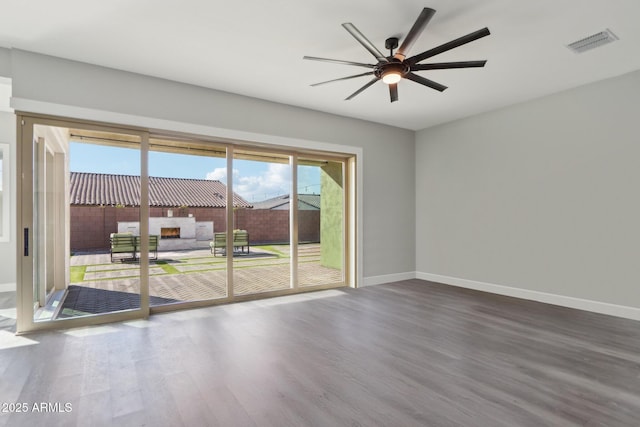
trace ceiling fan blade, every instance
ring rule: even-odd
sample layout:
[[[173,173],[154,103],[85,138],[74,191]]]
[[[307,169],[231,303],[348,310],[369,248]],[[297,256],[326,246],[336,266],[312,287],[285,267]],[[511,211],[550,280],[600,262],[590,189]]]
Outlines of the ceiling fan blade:
[[[414,43],[423,31],[426,26],[435,13],[436,11],[432,9],[425,7],[420,14],[412,27],[409,32],[404,39],[401,45],[394,56],[396,58],[402,61],[406,58],[406,54],[411,48]]]
[[[360,67],[374,68],[375,66],[376,65],[363,63],[348,61],[338,60],[334,59],[322,58],[318,57],[304,56],[303,59],[308,60],[312,60],[316,61],[327,62],[345,65],[362,66]]]
[[[467,68],[480,67],[484,67],[487,61],[483,60],[481,61],[471,61],[449,62],[438,63],[422,64],[416,64],[411,66],[411,70],[414,71],[432,70],[441,69]]]
[[[345,77],[317,83],[313,84],[310,85],[313,86],[313,87],[329,83],[334,82],[351,79],[369,75],[373,75],[375,73],[372,71],[370,72]]]
[[[425,78],[411,72],[405,75],[405,78],[439,91],[441,92],[448,88],[447,87],[431,80]]]
[[[387,58],[356,28],[352,23],[345,23],[341,25],[361,44],[380,62],[388,62]]]
[[[398,92],[397,83],[394,83],[389,85],[390,95],[391,102],[399,101],[398,100]]]
[[[380,78],[376,77],[370,81],[363,86],[355,92],[345,99],[346,100],[350,100],[368,88],[379,80],[379,79]]]
[[[411,65],[415,64],[423,60],[434,56],[452,49],[463,45],[481,38],[490,35],[489,29],[485,27],[485,28],[466,35],[441,45],[409,58],[406,61]]]

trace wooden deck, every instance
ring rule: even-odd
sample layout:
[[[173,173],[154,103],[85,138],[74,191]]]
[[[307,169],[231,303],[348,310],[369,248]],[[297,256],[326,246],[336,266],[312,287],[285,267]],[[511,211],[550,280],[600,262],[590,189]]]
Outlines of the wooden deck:
[[[183,251],[160,252],[157,260],[150,261],[149,289],[152,306],[170,303],[221,299],[227,297],[226,274],[226,257],[214,257],[208,249]],[[72,298],[84,298],[105,299],[103,303],[83,301],[63,304],[61,317],[109,312],[132,308],[130,304],[139,304],[140,282],[140,262],[110,262],[109,253],[75,254],[71,259],[71,288],[74,293]],[[289,245],[252,247],[250,253],[237,253],[233,257],[235,295],[246,295],[287,289],[291,286]],[[308,244],[299,246],[299,286],[334,284],[343,282],[342,271],[320,265],[320,244]],[[77,287],[104,292],[90,292]]]

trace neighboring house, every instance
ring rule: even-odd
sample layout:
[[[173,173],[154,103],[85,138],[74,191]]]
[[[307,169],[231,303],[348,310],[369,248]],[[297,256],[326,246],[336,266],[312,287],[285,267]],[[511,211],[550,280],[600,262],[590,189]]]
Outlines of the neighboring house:
[[[272,198],[259,202],[253,203],[253,208],[256,209],[283,210],[289,210],[290,206],[290,195],[286,194]],[[320,210],[320,194],[298,194],[298,210]]]
[[[71,172],[70,177],[70,205],[99,206],[140,207],[140,195],[138,190],[140,186],[140,176]],[[150,207],[172,208],[187,207],[210,208],[226,208],[226,185],[216,180],[149,177],[149,203]],[[251,204],[234,192],[233,201],[234,206],[245,208],[250,208]]]

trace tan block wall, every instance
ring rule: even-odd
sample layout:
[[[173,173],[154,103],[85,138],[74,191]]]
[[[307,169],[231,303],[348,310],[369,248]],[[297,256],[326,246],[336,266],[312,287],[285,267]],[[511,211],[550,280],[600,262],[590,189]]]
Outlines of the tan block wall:
[[[139,221],[139,208],[133,207],[122,207],[72,206],[70,210],[71,222],[71,251],[108,250],[110,233],[116,232],[118,221]],[[287,243],[289,239],[289,212],[278,210],[263,210],[241,209],[234,212],[235,228],[248,230],[252,244],[265,243]],[[221,208],[177,208],[172,208],[174,217],[185,217],[192,214],[196,221],[214,221],[214,232],[221,232],[226,230],[226,219],[225,210]],[[299,242],[320,242],[320,211],[299,211]],[[167,216],[168,208],[159,208],[151,207],[150,216],[154,217]]]

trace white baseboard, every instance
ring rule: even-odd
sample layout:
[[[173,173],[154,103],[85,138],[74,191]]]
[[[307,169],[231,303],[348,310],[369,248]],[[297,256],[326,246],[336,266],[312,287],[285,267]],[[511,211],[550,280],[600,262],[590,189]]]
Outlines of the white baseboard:
[[[433,274],[429,273],[417,272],[415,278],[439,283],[497,294],[529,300],[593,312],[635,320],[640,320],[640,308],[624,306],[584,299],[530,290],[469,280]]]
[[[399,273],[377,276],[364,277],[361,287],[370,286],[384,284],[399,281],[407,280],[416,278],[416,272],[407,272],[403,273]]]
[[[16,284],[14,283],[3,283],[5,284],[0,284],[0,292],[12,292],[16,291]]]

